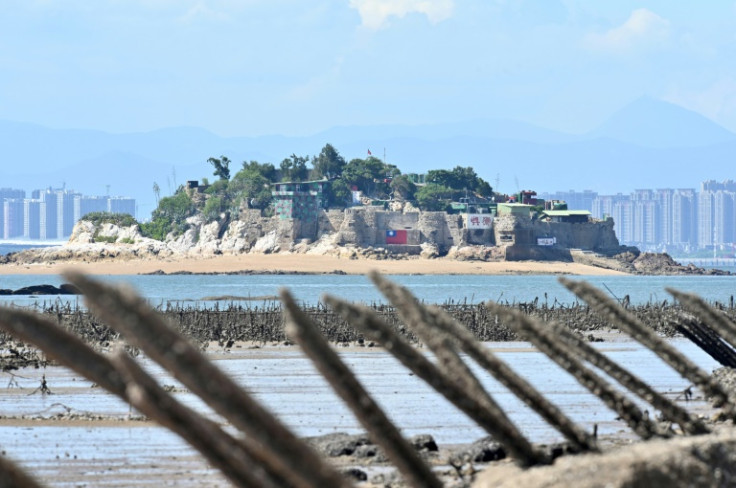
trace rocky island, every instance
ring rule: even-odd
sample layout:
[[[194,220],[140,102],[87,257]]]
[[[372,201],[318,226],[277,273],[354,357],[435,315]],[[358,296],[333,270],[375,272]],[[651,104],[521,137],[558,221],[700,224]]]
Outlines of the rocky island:
[[[296,219],[282,219],[277,216],[265,217],[256,209],[242,210],[237,218],[221,218],[209,222],[200,214],[186,218],[187,229],[181,234],[170,233],[162,240],[144,236],[138,223],[121,224],[113,218],[78,221],[69,242],[62,246],[27,250],[0,257],[0,269],[6,273],[43,272],[70,265],[86,267],[86,271],[119,274],[162,272],[326,272],[363,273],[374,268],[393,273],[475,274],[528,273],[602,274],[613,273],[658,274],[701,274],[718,272],[679,264],[665,254],[640,253],[637,249],[619,245],[614,233],[612,220],[571,223],[534,220],[523,214],[497,216],[492,227],[481,232],[467,229],[467,215],[420,211],[407,203],[393,210],[362,208],[321,210],[311,230]],[[385,242],[391,228],[400,228],[407,234],[406,243],[394,244]],[[551,239],[554,245],[537,245],[538,239]]]
[[[293,156],[284,160],[278,170],[273,165],[245,161],[241,170],[230,179],[229,158],[209,158],[218,181],[190,180],[171,196],[161,198],[149,221],[140,223],[127,214],[89,213],[77,222],[65,246],[27,250],[0,258],[0,272],[47,272],[56,266],[75,265],[90,273],[211,272],[319,272],[364,273],[372,268],[388,273],[550,273],[583,274],[620,273],[669,274],[718,273],[680,265],[666,255],[641,254],[637,248],[619,245],[612,219],[595,220],[588,211],[568,209],[566,202],[538,200],[532,190],[510,195],[497,193],[469,167],[428,171],[426,175],[403,175],[397,168],[373,157],[345,162],[329,143],[312,161],[313,170],[306,169],[307,158]]]

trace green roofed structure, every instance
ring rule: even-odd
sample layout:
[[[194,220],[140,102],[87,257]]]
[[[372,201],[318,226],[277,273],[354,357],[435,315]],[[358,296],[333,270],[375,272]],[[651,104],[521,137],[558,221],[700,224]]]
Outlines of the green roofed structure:
[[[581,223],[586,223],[590,221],[591,216],[591,212],[584,210],[544,210],[542,213],[542,219],[554,222]]]
[[[505,216],[524,217],[529,218],[531,213],[532,207],[531,205],[516,203],[499,203],[497,206],[497,213],[499,217]]]

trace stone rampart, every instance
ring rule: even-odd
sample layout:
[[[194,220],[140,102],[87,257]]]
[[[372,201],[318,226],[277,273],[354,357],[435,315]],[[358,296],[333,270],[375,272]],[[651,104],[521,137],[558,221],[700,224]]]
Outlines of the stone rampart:
[[[620,245],[613,228],[613,220],[609,219],[605,221],[596,221],[584,223],[546,222],[537,221],[533,222],[532,227],[535,237],[554,237],[558,247],[583,249],[608,254],[618,252]]]
[[[171,236],[164,242],[142,237],[137,227],[123,230],[104,227],[97,229],[89,222],[79,221],[68,244],[81,245],[94,245],[94,235],[103,235],[108,241],[113,234],[120,245],[117,249],[128,249],[132,255],[146,255],[152,253],[159,256],[174,254],[207,255],[226,253],[296,251],[305,253],[318,239],[322,250],[329,252],[341,246],[387,248],[387,231],[400,231],[406,234],[405,246],[422,247],[428,255],[446,255],[451,249],[472,246],[498,249],[498,255],[510,260],[536,259],[570,261],[569,249],[580,249],[610,256],[622,251],[614,232],[612,220],[583,223],[538,222],[527,217],[509,216],[496,217],[491,229],[466,229],[462,215],[442,212],[392,211],[368,207],[357,207],[343,210],[321,211],[318,221],[304,222],[299,219],[283,219],[262,216],[259,210],[241,210],[237,219],[206,222],[199,215],[188,219],[189,229],[179,236]],[[537,238],[554,238],[554,246],[539,246]],[[399,248],[391,247],[393,253]]]

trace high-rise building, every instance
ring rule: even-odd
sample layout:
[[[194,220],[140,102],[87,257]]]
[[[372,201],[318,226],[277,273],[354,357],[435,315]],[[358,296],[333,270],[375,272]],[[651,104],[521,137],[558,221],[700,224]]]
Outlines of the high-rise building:
[[[62,238],[70,236],[72,232],[75,223],[74,216],[74,200],[77,194],[72,191],[63,189],[56,191],[57,205],[57,237]]]
[[[37,199],[24,199],[24,219],[23,217],[24,227],[23,236],[27,239],[40,239],[40,213],[41,201]]]
[[[108,212],[109,198],[105,196],[91,196],[81,195],[77,194],[74,199],[74,221],[76,222],[89,213],[98,212]]]
[[[672,196],[672,244],[682,248],[693,246],[697,243],[697,192],[693,189],[676,189]]]
[[[75,199],[79,194],[70,190],[48,188],[44,190],[36,190],[32,192],[33,198],[40,200],[39,219],[39,234],[41,239],[62,239],[67,237],[72,234],[73,227],[76,222],[75,217]]]
[[[25,191],[20,189],[6,188],[0,188],[0,201],[7,199],[21,199],[25,198]]]
[[[108,201],[108,212],[115,213],[119,213],[128,214],[135,217],[136,211],[135,199],[126,197],[121,197],[110,197]]]
[[[714,246],[714,196],[715,192],[710,190],[701,190],[698,194],[697,200],[698,204],[697,209],[697,237],[698,247],[703,248]]]
[[[598,195],[592,202],[591,214],[595,219],[605,220],[606,218],[613,217],[614,207],[617,202],[626,201],[630,201],[630,196],[619,193],[615,195]]]
[[[713,210],[715,245],[733,244],[736,241],[734,234],[734,207],[736,193],[729,191],[718,191],[714,193]]]
[[[593,213],[593,201],[598,197],[598,193],[591,190],[585,190],[581,192],[578,192],[574,190],[570,190],[566,192],[560,191],[552,193],[541,193],[537,196],[545,200],[560,200],[564,201],[568,204],[568,208],[572,210],[587,210]]]
[[[17,189],[9,188],[0,188],[0,237],[4,234],[5,221],[3,204],[6,199],[21,199],[25,198],[25,191]]]
[[[657,203],[658,209],[658,226],[659,242],[665,246],[673,245],[673,198],[675,191],[674,189],[657,189],[654,193],[654,199]]]
[[[718,182],[709,180],[702,183],[701,191],[698,195],[697,228],[698,246],[701,248],[716,247],[736,243],[736,225],[734,221],[736,214],[736,182],[729,180]]]
[[[632,244],[634,243],[634,225],[633,210],[634,206],[632,201],[627,199],[628,200],[619,200],[614,202],[612,211],[612,215],[614,222],[614,229],[618,238],[621,243]]]
[[[3,239],[9,239],[18,238],[23,236],[24,227],[23,222],[23,200],[18,198],[6,199],[3,202]]]
[[[634,244],[645,248],[658,246],[660,240],[659,235],[659,208],[656,201],[652,200],[632,200],[632,217],[633,221],[632,232],[632,240]]]
[[[25,198],[26,191],[0,187],[0,238],[11,238],[24,237],[28,239],[64,239],[70,236],[77,221],[86,214],[96,212],[128,213],[135,216],[136,205],[134,199],[125,197],[87,196],[64,188],[57,189],[49,188],[31,191],[31,198]]]
[[[40,200],[39,215],[39,238],[43,240],[52,239],[59,239],[63,237],[58,235],[58,200],[53,189],[49,188],[45,190],[35,190],[32,194],[34,199]]]
[[[732,180],[725,180],[722,182],[718,182],[714,180],[708,180],[701,183],[701,191],[713,191],[713,192],[721,190],[721,191],[736,192],[736,182]]]

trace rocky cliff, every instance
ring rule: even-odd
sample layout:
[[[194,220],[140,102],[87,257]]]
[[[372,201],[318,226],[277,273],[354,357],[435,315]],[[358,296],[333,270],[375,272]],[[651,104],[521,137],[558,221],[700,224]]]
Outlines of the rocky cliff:
[[[496,218],[492,228],[473,230],[465,228],[464,216],[442,212],[421,212],[410,206],[394,210],[360,207],[322,212],[317,223],[305,231],[296,220],[262,217],[258,210],[245,210],[234,219],[224,218],[206,223],[200,215],[189,218],[187,231],[179,235],[169,234],[163,242],[144,237],[137,225],[122,227],[109,223],[95,225],[88,221],[78,222],[68,243],[61,247],[26,251],[2,258],[6,262],[50,262],[63,260],[92,261],[111,258],[124,259],[213,256],[221,254],[266,253],[282,252],[374,257],[378,258],[399,257],[413,254],[428,257],[446,256],[451,259],[470,260],[554,260],[563,261],[592,260],[605,267],[638,271],[630,262],[606,261],[606,257],[627,250],[617,244],[612,221],[577,224],[538,222],[510,217]],[[551,247],[537,246],[537,237],[555,237],[557,244]],[[400,233],[405,242],[387,245],[387,237],[391,231]],[[585,253],[571,253],[570,248],[583,249]]]

